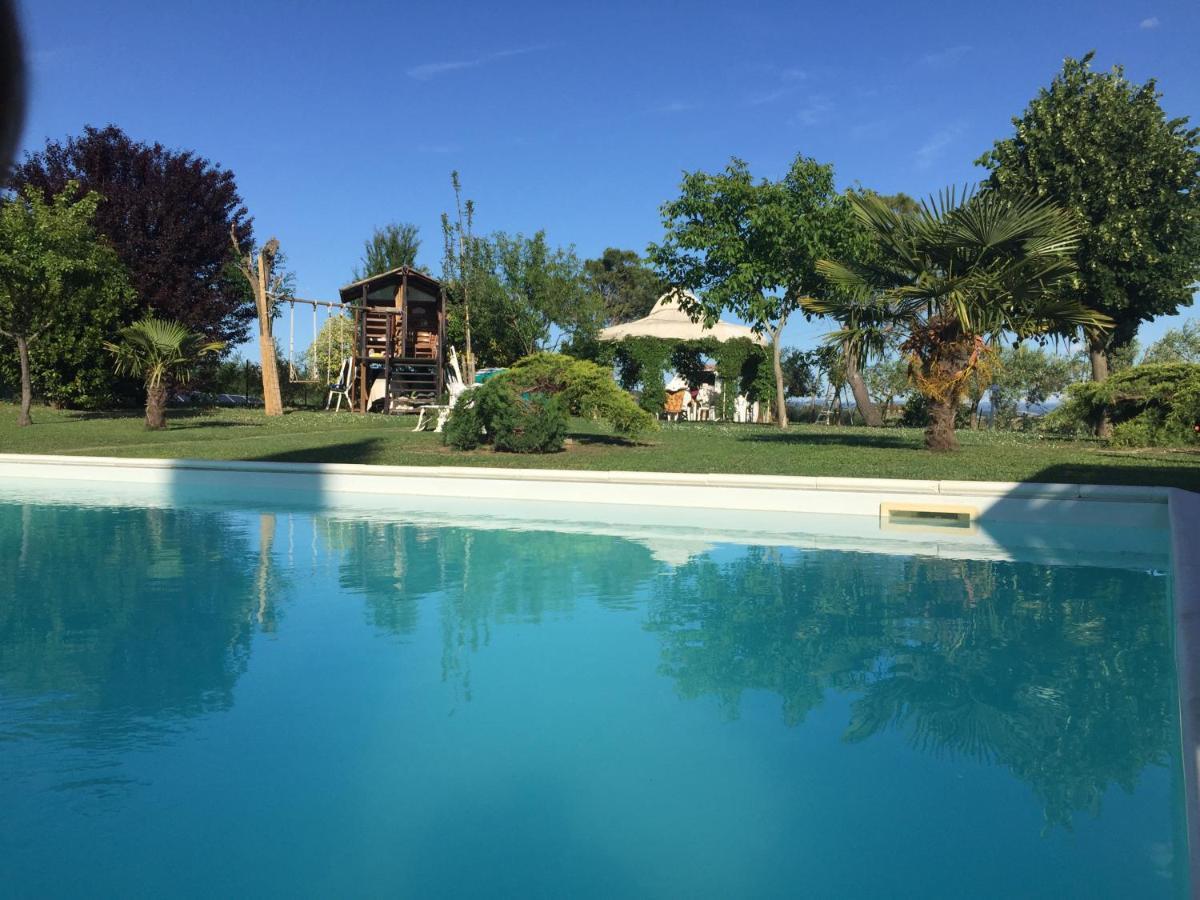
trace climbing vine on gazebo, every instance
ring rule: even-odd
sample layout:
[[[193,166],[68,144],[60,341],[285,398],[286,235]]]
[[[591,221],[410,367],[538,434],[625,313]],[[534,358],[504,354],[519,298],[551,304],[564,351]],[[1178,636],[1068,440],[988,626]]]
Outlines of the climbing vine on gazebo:
[[[656,415],[665,403],[664,375],[672,369],[690,384],[697,384],[705,370],[704,358],[712,359],[724,389],[716,400],[721,418],[732,419],[736,394],[743,393],[753,402],[768,403],[775,397],[769,350],[746,338],[719,341],[713,338],[690,340],[638,336],[628,337],[613,343],[613,356],[622,386],[629,390],[641,387],[640,405]]]

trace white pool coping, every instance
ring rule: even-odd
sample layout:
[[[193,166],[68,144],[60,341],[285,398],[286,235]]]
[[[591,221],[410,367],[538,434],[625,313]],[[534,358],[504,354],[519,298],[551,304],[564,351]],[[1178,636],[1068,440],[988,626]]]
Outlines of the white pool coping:
[[[34,479],[167,487],[184,484],[191,488],[245,486],[249,477],[254,488],[335,495],[404,496],[462,501],[499,501],[719,510],[736,513],[803,513],[879,517],[881,504],[899,503],[972,508],[980,523],[1094,526],[1098,524],[1129,530],[1130,538],[1148,530],[1171,532],[1176,654],[1185,781],[1189,861],[1193,894],[1200,897],[1200,555],[1196,544],[1200,531],[1200,494],[1174,488],[1063,484],[637,472],[519,469],[484,467],[434,467],[0,454],[0,479]],[[639,516],[630,508],[631,521]]]

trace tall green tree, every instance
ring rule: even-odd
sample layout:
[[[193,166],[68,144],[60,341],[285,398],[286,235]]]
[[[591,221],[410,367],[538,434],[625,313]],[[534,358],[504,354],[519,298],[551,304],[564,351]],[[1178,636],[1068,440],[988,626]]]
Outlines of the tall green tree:
[[[1034,98],[1021,116],[1013,120],[1015,135],[999,141],[977,161],[991,171],[988,186],[1010,196],[1031,194],[1051,200],[1074,213],[1084,225],[1077,250],[1078,270],[1074,278],[1063,282],[1061,291],[1113,319],[1113,329],[1092,335],[1090,350],[1094,381],[1107,377],[1111,352],[1132,341],[1141,323],[1190,305],[1200,270],[1200,130],[1187,128],[1187,118],[1168,118],[1160,104],[1161,96],[1153,79],[1140,86],[1129,81],[1119,65],[1106,73],[1091,70],[1092,52],[1079,59],[1067,59],[1060,73]]]
[[[409,223],[391,223],[374,229],[371,237],[364,242],[363,256],[352,274],[355,281],[405,266],[415,268],[417,255],[421,244],[418,225]]]
[[[73,182],[48,201],[32,187],[0,203],[0,336],[14,343],[18,358],[21,400],[18,425],[31,425],[33,377],[30,348],[53,332],[77,335],[82,350],[108,327],[117,327],[132,302],[133,294],[125,270],[113,249],[92,226],[100,199],[94,192],[81,195],[79,185]]]
[[[155,430],[165,428],[168,387],[172,383],[183,383],[188,380],[194,367],[204,356],[217,353],[224,348],[223,342],[207,341],[202,334],[190,331],[178,322],[147,317],[121,330],[118,342],[109,342],[105,345],[115,358],[117,372],[142,379],[146,392],[146,427]]]
[[[730,310],[774,341],[773,360],[777,421],[780,427],[787,427],[786,396],[779,338],[790,317],[802,309],[803,299],[828,294],[831,285],[817,274],[817,260],[841,254],[853,236],[853,222],[845,196],[835,190],[832,166],[798,155],[781,181],[754,180],[747,163],[735,157],[721,173],[692,172],[684,175],[679,197],[661,207],[666,234],[662,243],[649,248],[649,256],[669,284],[694,291],[698,298],[688,311],[712,324],[724,310]]]
[[[609,325],[631,321],[649,315],[659,297],[669,288],[635,251],[609,247],[598,258],[585,261],[584,270],[589,289],[599,295],[603,303],[605,323]]]
[[[1059,290],[1061,283],[1072,275],[1080,225],[1069,213],[1046,201],[1030,197],[1013,199],[994,192],[961,196],[949,190],[916,215],[900,215],[875,196],[851,195],[854,214],[875,236],[878,249],[864,260],[820,260],[817,268],[838,290],[805,301],[805,309],[843,321],[843,329],[829,340],[858,349],[862,355],[878,354],[899,334],[916,387],[928,401],[931,418],[924,439],[929,450],[956,450],[955,416],[969,377],[987,364],[995,342],[1006,333],[1021,337],[1109,327],[1109,319]]]

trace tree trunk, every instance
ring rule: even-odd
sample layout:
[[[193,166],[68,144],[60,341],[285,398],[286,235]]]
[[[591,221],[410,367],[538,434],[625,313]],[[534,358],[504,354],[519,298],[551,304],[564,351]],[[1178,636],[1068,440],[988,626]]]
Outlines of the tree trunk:
[[[167,386],[164,382],[153,386],[147,384],[146,393],[145,424],[147,429],[156,430],[166,429]]]
[[[925,445],[928,450],[941,452],[957,450],[959,446],[955,434],[955,416],[958,404],[958,397],[952,394],[944,399],[928,398],[929,406],[930,422],[925,432]]]
[[[1109,376],[1109,367],[1107,354],[1103,345],[1093,340],[1089,346],[1089,355],[1092,372],[1092,381],[1097,382],[1104,382]],[[1110,438],[1112,434],[1112,425],[1108,410],[1104,409],[1095,427],[1095,435],[1102,438]]]
[[[774,332],[772,346],[772,359],[775,382],[776,402],[776,418],[778,427],[785,430],[788,426],[788,417],[786,403],[786,395],[783,372],[781,362],[781,345],[782,331],[786,320],[784,317],[779,323]]]
[[[265,254],[260,250],[257,275],[258,285],[258,307],[260,326],[260,350],[265,412],[266,416],[282,416],[283,410],[278,371],[276,351],[271,329],[271,307],[267,292],[267,263]]]
[[[866,426],[871,427],[879,427],[883,426],[883,420],[878,409],[871,399],[859,369],[857,355],[847,347],[845,353],[846,377],[855,401],[856,407]]]
[[[19,427],[25,427],[31,425],[32,386],[28,347],[28,338],[24,336],[17,336],[16,340],[19,358],[21,391],[20,409],[17,423]]]

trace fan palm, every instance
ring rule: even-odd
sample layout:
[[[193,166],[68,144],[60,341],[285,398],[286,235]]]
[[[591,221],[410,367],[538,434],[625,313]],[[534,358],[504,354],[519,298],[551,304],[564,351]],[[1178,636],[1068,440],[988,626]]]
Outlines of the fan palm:
[[[928,403],[931,415],[925,445],[932,450],[955,450],[954,415],[972,372],[986,371],[994,343],[1004,334],[1026,337],[1108,329],[1112,323],[1106,316],[1086,307],[1063,290],[1076,270],[1074,255],[1080,235],[1080,224],[1060,207],[1036,198],[1003,198],[993,192],[973,193],[948,189],[913,213],[901,214],[873,195],[850,194],[854,214],[874,241],[867,258],[850,261],[820,260],[818,270],[837,290],[827,297],[807,299],[804,310],[838,319],[844,327],[829,339],[857,350],[859,358],[881,353],[889,339],[898,339],[909,361],[909,375]]]
[[[172,382],[181,383],[189,379],[192,367],[202,356],[222,350],[225,342],[206,341],[203,335],[190,331],[182,324],[176,321],[147,317],[121,330],[119,343],[105,342],[105,348],[114,354],[116,373],[143,378],[146,390],[146,427],[152,429],[166,428],[166,407],[168,384]]]

